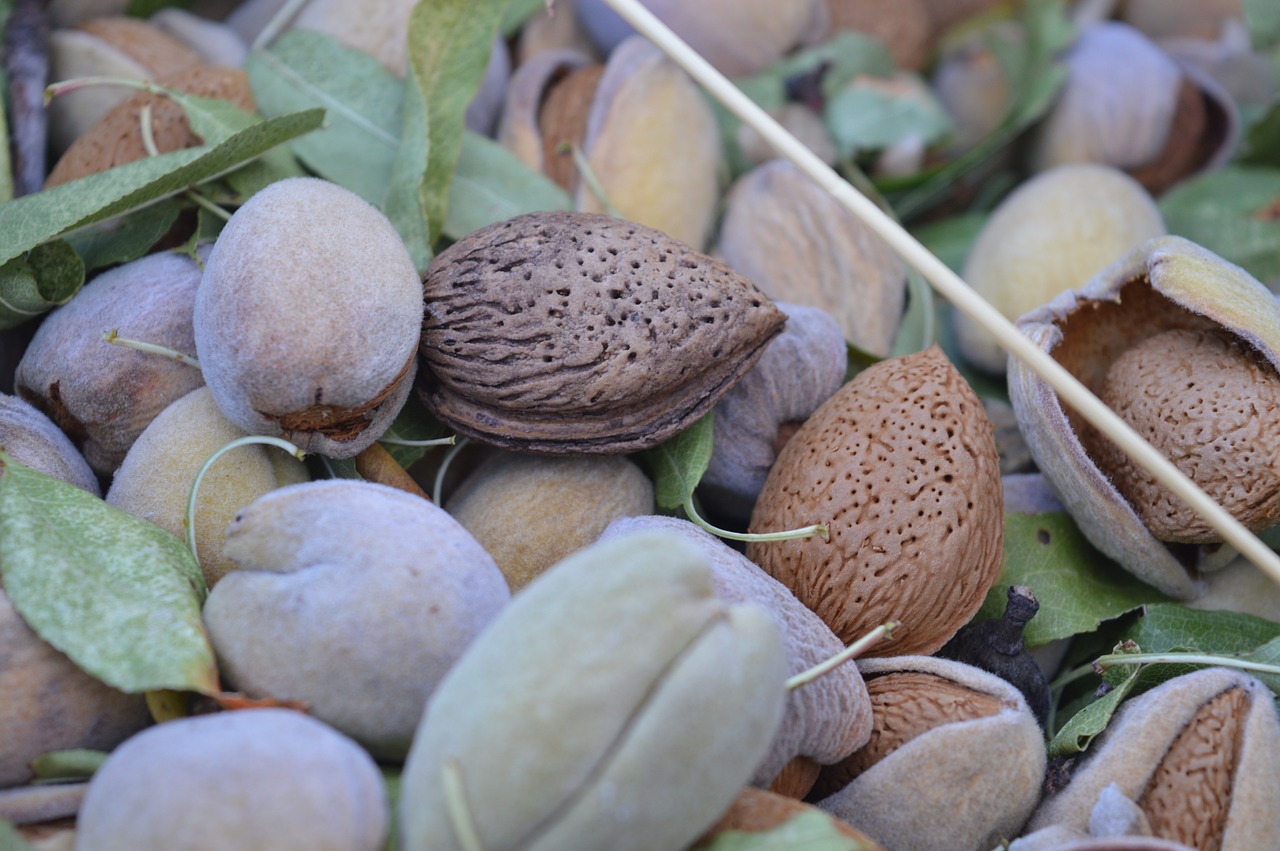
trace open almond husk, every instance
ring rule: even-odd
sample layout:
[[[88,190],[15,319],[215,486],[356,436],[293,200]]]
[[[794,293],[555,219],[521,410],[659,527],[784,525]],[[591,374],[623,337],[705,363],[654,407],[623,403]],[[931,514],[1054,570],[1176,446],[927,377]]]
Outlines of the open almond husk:
[[[1157,386],[1127,388],[1125,397],[1111,389],[1112,405],[1168,394],[1154,418],[1130,423],[1213,496],[1255,532],[1275,522],[1271,507],[1278,488],[1268,446],[1280,406],[1268,403],[1255,378],[1273,378],[1280,367],[1280,306],[1270,291],[1244,271],[1196,244],[1178,237],[1161,237],[1143,242],[1076,291],[1068,291],[1018,320],[1019,328],[1093,392],[1102,394],[1113,364],[1134,347],[1168,331],[1200,332],[1218,337],[1250,372],[1239,379],[1240,392],[1232,398],[1217,375],[1201,382],[1186,371],[1192,360],[1169,348],[1166,368],[1153,370]],[[1127,500],[1117,483],[1126,480],[1124,466],[1103,464],[1119,451],[1079,415],[1063,406],[1056,393],[1026,364],[1012,357],[1009,366],[1010,399],[1033,457],[1088,540],[1132,574],[1174,597],[1191,600],[1205,590],[1199,572],[1221,567],[1231,559],[1231,549],[1204,536],[1194,543],[1159,540],[1138,512],[1164,498],[1159,490],[1138,485]],[[1202,443],[1188,442],[1181,423],[1196,417],[1207,420]],[[1183,381],[1186,398],[1172,395],[1174,381]],[[1231,471],[1245,461],[1248,475]],[[1168,495],[1169,512],[1181,503]],[[1257,514],[1247,507],[1255,502],[1265,509]],[[1221,426],[1212,420],[1221,413]]]

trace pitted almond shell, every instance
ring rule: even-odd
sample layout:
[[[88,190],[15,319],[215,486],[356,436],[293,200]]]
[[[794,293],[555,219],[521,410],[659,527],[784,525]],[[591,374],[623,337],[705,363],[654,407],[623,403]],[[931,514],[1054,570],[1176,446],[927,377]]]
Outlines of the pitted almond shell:
[[[1280,725],[1272,693],[1265,685],[1239,671],[1212,667],[1177,677],[1126,703],[1077,768],[1067,788],[1042,803],[1027,828],[1034,832],[1054,825],[1084,831],[1105,788],[1111,785],[1142,808],[1156,837],[1181,842],[1193,847],[1233,851],[1280,847],[1280,809],[1276,805],[1276,778],[1280,776]]]
[[[754,603],[771,613],[782,633],[790,675],[798,674],[843,651],[843,645],[818,617],[802,605],[788,589],[723,542],[688,521],[675,517],[648,516],[622,518],[611,523],[599,540],[603,541],[642,531],[673,534],[696,547],[711,564],[716,595],[731,604]],[[871,732],[871,708],[865,687],[855,665],[843,665],[819,679],[789,693],[783,718],[768,752],[757,767],[751,781],[755,786],[768,787],[798,755],[819,765],[838,762],[866,744]]]
[[[789,529],[820,521],[828,523],[830,541],[819,538],[748,544],[746,555],[787,586],[847,644],[886,621],[900,622],[894,641],[883,646],[891,654],[933,653],[975,614],[1001,569],[1003,533],[1002,489],[992,428],[976,395],[937,346],[925,351],[877,363],[845,385],[808,419],[782,450],[760,495],[751,522],[752,532]]]
[[[752,280],[773,299],[823,309],[839,322],[849,343],[880,357],[888,356],[901,321],[906,295],[906,270],[890,246],[788,161],[777,159],[755,169],[738,180],[730,191],[715,253],[730,266]]]
[[[1244,271],[1198,245],[1179,237],[1160,237],[1141,243],[1076,291],[1068,291],[1019,319],[1018,327],[1095,393],[1100,391],[1109,367],[1129,348],[1160,333],[1175,329],[1217,329],[1229,332],[1275,367],[1280,369],[1280,306],[1268,289]],[[1032,455],[1083,533],[1091,543],[1131,573],[1165,593],[1183,599],[1192,599],[1204,590],[1198,571],[1226,564],[1230,555],[1228,547],[1212,545],[1212,549],[1165,545],[1155,538],[1099,465],[1090,448],[1101,440],[1087,422],[1064,407],[1051,387],[1016,358],[1009,359],[1010,398]]]
[[[715,115],[701,90],[684,71],[644,37],[634,35],[612,51],[595,91],[582,142],[583,151],[609,203],[625,218],[659,230],[701,251],[707,244],[720,198],[719,174],[722,144]],[[606,207],[584,180],[578,182],[575,200],[579,210],[604,213]]]
[[[150,107],[152,135],[156,150],[163,153],[201,144],[202,140],[192,132],[182,106],[162,95],[140,92],[113,108],[76,140],[57,162],[46,180],[47,188],[149,156],[141,131],[141,114],[144,107]],[[160,85],[202,97],[226,100],[241,109],[252,113],[255,108],[246,73],[241,70],[207,65],[199,65],[159,80]]]
[[[655,230],[609,216],[552,211],[521,216],[477,231],[436,256],[423,281],[426,310],[420,350],[424,367],[418,388],[423,400],[444,423],[485,442],[533,452],[622,454],[658,444],[702,416],[758,360],[765,346],[781,329],[786,317],[753,284],[726,267]]]
[[[870,685],[889,677],[876,710],[875,731],[868,746],[883,754],[839,790],[816,801],[819,808],[838,816],[894,851],[927,851],[944,848],[960,851],[986,851],[1015,836],[1038,802],[1046,764],[1043,733],[1020,692],[1002,679],[966,664],[932,657],[906,656],[860,660],[856,663]],[[916,693],[893,694],[894,687]]]

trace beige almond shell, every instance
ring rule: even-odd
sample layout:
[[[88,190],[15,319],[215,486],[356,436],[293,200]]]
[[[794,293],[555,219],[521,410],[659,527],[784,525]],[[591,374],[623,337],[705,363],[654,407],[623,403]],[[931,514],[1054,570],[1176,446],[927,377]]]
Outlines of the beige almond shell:
[[[805,422],[782,450],[759,497],[750,527],[753,532],[787,530],[822,521],[829,525],[830,541],[819,538],[748,544],[746,555],[787,586],[827,623],[843,642],[849,643],[887,621],[900,622],[893,642],[884,646],[885,654],[933,653],[976,613],[1002,566],[1003,497],[992,428],[976,395],[937,346],[922,352],[880,362],[849,381]]]
[[[906,295],[906,269],[891,248],[863,223],[786,160],[772,160],[738,179],[728,196],[715,254],[776,300],[819,308],[835,316],[849,342],[863,350],[881,357],[888,356],[901,321]]]
[[[712,825],[733,801],[764,754],[782,716],[787,664],[774,618],[755,606],[731,606],[715,596],[711,569],[697,548],[670,534],[638,533],[582,549],[531,583],[482,634],[436,690],[421,721],[402,776],[400,803],[400,847],[408,851],[459,849],[441,781],[452,764],[484,849],[525,848],[535,851],[572,848],[640,849],[685,847]]]
[[[505,452],[490,457],[462,483],[443,506],[493,557],[514,593],[562,559],[595,541],[611,522],[622,517],[650,514],[655,510],[653,484],[638,466],[623,456],[534,456]]]
[[[967,257],[962,278],[1009,319],[1015,319],[1069,289],[1077,288],[1141,241],[1166,234],[1165,225],[1153,199],[1139,183],[1117,168],[1091,163],[1073,163],[1049,169],[1024,182],[1000,203],[982,227]],[[988,372],[1005,372],[1009,355],[978,323],[956,310],[953,314],[957,346],[965,359]]]
[[[1239,268],[1184,238],[1160,237],[1139,244],[1079,289],[1066,291],[1047,304],[1021,317],[1017,325],[1043,351],[1051,355],[1089,388],[1098,392],[1111,364],[1130,346],[1172,328],[1217,328],[1229,331],[1280,369],[1280,306],[1268,289]],[[1205,589],[1195,570],[1189,572],[1179,555],[1189,556],[1198,569],[1209,569],[1207,549],[1178,554],[1156,539],[1085,448],[1095,439],[1091,426],[1064,407],[1053,389],[1016,358],[1009,359],[1010,399],[1034,459],[1079,527],[1092,544],[1131,573],[1170,596],[1191,600]]]
[[[788,316],[782,333],[770,343],[757,363],[714,407],[713,453],[699,485],[699,497],[719,514],[745,525],[788,431],[797,427],[842,386],[847,368],[848,349],[839,324],[826,312],[816,308],[777,303]]]
[[[621,43],[610,55],[592,101],[582,145],[583,152],[610,203],[622,217],[656,229],[701,251],[708,243],[720,197],[721,138],[715,115],[701,90],[684,71],[644,37],[635,36]],[[589,212],[605,212],[606,208],[585,181],[580,181],[574,198],[578,209]]]
[[[1014,838],[1039,801],[1046,763],[1043,733],[1020,692],[1002,679],[960,662],[921,656],[858,660],[864,678],[912,672],[932,675],[991,698],[996,710],[969,720],[941,724],[897,747],[837,792],[817,802],[818,807],[846,821],[894,851],[933,851],[944,848],[956,851],[988,851],[1004,839]]]
[[[150,109],[152,138],[156,151],[163,153],[201,144],[202,140],[192,132],[182,106],[164,95],[139,92],[114,107],[76,139],[56,163],[44,183],[47,188],[150,156],[141,132],[141,116],[144,108]],[[160,85],[203,97],[225,100],[245,111],[252,112],[255,108],[246,73],[240,70],[209,65],[199,65],[160,80]]]
[[[1042,802],[1028,825],[1028,833],[1054,825],[1085,832],[1103,790],[1113,784],[1123,796],[1140,803],[1145,795],[1174,795],[1173,823],[1164,826],[1144,804],[1156,837],[1186,841],[1178,832],[1188,827],[1196,831],[1215,821],[1223,826],[1220,836],[1204,837],[1205,846],[1227,851],[1280,847],[1280,807],[1276,807],[1276,778],[1280,776],[1280,727],[1273,695],[1265,685],[1241,672],[1223,668],[1210,668],[1179,676],[1125,703],[1076,769],[1067,788]],[[1234,749],[1227,799],[1198,786],[1198,778],[1209,776],[1232,745]],[[1234,709],[1193,729],[1191,725],[1211,701],[1230,698]],[[1192,751],[1176,759],[1177,765],[1164,765],[1164,781],[1154,790],[1151,783],[1174,744]],[[1210,741],[1220,734],[1229,738],[1215,747]]]
[[[149,255],[95,276],[71,301],[46,315],[14,372],[16,393],[46,413],[80,448],[91,467],[99,474],[111,474],[148,423],[173,401],[205,383],[200,370],[170,358],[107,343],[102,337],[114,329],[122,337],[164,346],[190,356],[196,353],[192,321],[193,307],[201,274],[199,265],[189,257],[172,253]]]
[[[157,525],[185,541],[187,534],[187,506],[193,482],[206,461],[231,441],[247,436],[221,414],[208,387],[199,387],[169,405],[139,435],[114,475],[105,501]],[[202,481],[195,510],[196,550],[206,585],[212,588],[235,564],[222,555],[225,531],[237,512],[262,494],[281,486],[307,481],[310,477],[304,463],[275,447],[247,444],[222,455]]]
[[[359,454],[385,432],[409,395],[417,365],[416,351],[422,318],[421,283],[407,250],[386,215],[349,190],[317,178],[288,178],[260,190],[233,214],[212,249],[198,290],[194,313],[196,350],[208,385],[227,419],[248,433],[283,436],[303,449],[343,459]]]
[[[689,522],[672,516],[627,517],[611,523],[599,540],[605,541],[642,531],[669,532],[696,546],[710,562],[717,597],[731,604],[755,603],[774,616],[783,637],[791,676],[796,675],[842,652],[844,645],[818,617],[801,604],[787,588],[723,542]],[[767,788],[796,756],[804,757],[822,765],[841,760],[866,743],[871,731],[871,708],[865,686],[855,666],[844,665],[822,677],[789,693],[783,718],[765,758],[757,765],[751,784]]]
[[[583,213],[550,212],[529,214],[484,228],[458,241],[435,258],[422,282],[427,307],[421,340],[423,368],[418,391],[434,414],[457,431],[497,445],[531,452],[621,454],[656,445],[700,418],[759,358],[769,340],[779,333],[786,318],[753,284],[724,265],[653,229],[607,216]]]
[[[545,52],[521,64],[512,75],[507,88],[497,131],[497,140],[530,168],[540,172],[545,171],[543,137],[540,125],[540,113],[548,91],[566,76],[591,64],[590,60],[585,54],[570,50],[555,50]]]
[[[68,437],[46,415],[20,397],[0,393],[0,448],[17,462],[61,481],[72,484],[97,496],[101,496],[101,489],[96,475]]]

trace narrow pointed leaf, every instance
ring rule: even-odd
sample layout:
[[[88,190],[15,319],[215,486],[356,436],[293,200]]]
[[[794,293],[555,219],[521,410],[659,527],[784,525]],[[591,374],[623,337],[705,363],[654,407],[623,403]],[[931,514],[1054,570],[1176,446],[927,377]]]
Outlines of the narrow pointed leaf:
[[[455,240],[488,225],[530,212],[572,209],[572,200],[563,189],[540,173],[531,169],[500,144],[480,135],[467,132],[450,193],[447,214],[443,227],[444,236]]]
[[[663,510],[673,510],[684,505],[690,500],[710,461],[714,438],[714,414],[708,414],[674,437],[643,453],[654,481],[656,503]]]
[[[217,687],[216,665],[199,613],[205,586],[194,557],[179,539],[153,524],[125,513],[87,492],[20,465],[0,451],[0,578],[14,606],[34,631],[94,677],[127,693],[166,688],[212,693]]]

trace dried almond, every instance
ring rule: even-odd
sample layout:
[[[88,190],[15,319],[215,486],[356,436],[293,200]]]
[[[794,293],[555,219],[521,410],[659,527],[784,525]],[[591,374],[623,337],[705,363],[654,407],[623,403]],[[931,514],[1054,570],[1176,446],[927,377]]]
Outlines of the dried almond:
[[[534,452],[621,454],[656,445],[702,416],[756,361],[785,322],[785,316],[751,283],[722,264],[653,229],[599,214],[548,212],[521,216],[477,231],[436,256],[423,281],[426,309],[420,349],[424,366],[417,389],[430,409],[454,429],[493,444]]]
[[[847,643],[890,619],[902,624],[885,653],[933,653],[975,614],[1001,569],[1003,533],[1003,495],[992,428],[976,395],[937,346],[922,352],[882,362],[857,375],[811,416],[782,450],[757,501],[751,524],[752,530],[790,529],[820,519],[827,522],[831,537],[748,544],[747,555],[786,585]]]

